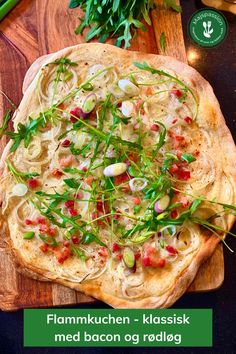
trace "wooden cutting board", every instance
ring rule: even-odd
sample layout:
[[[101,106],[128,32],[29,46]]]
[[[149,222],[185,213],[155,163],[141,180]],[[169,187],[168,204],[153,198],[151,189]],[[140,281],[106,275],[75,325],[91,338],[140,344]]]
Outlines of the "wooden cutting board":
[[[68,10],[68,2],[64,0],[21,0],[11,13],[0,23],[0,89],[12,99],[18,105],[22,97],[22,84],[25,73],[34,60],[42,55],[56,51],[65,47],[84,42],[83,38],[75,35],[74,30],[78,24],[78,18],[81,14],[78,9]],[[3,229],[0,234],[0,309],[9,311],[27,307],[40,307],[68,305],[80,303],[90,303],[96,300],[60,285],[33,280],[18,273],[9,253]],[[147,32],[139,31],[129,50],[137,50],[149,53],[162,53],[159,43],[160,35],[163,31],[167,39],[165,54],[173,56],[187,63],[180,14],[162,9],[152,11],[152,23]],[[223,247],[219,246],[214,254],[200,269],[196,278],[188,291],[209,291],[217,288],[222,284],[224,277]],[[0,117],[9,105],[4,96],[0,94]],[[0,141],[0,151],[1,153],[6,143],[5,137]]]

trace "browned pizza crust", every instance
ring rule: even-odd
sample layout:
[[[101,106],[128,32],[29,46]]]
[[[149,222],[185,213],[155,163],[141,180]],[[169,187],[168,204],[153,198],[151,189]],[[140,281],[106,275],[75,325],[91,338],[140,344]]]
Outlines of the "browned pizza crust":
[[[235,145],[229,130],[226,125],[217,100],[209,83],[195,70],[189,66],[171,57],[163,56],[127,51],[108,45],[94,44],[82,44],[77,46],[66,48],[56,53],[38,59],[31,67],[26,76],[23,87],[24,96],[19,108],[19,112],[16,116],[14,126],[16,126],[28,112],[28,106],[34,103],[35,76],[41,66],[57,58],[64,56],[68,57],[83,63],[87,60],[95,58],[96,62],[107,66],[110,65],[118,66],[121,70],[131,66],[133,61],[137,61],[141,62],[146,61],[153,67],[166,67],[173,70],[193,88],[198,95],[199,103],[198,125],[208,129],[214,137],[217,144],[216,151],[216,155],[212,158],[217,159],[218,154],[224,157],[224,162],[222,165],[221,178],[225,177],[231,180],[233,196],[233,203],[236,203],[236,152]],[[21,250],[15,248],[9,234],[9,243],[20,271],[27,275],[36,279],[53,281],[77,290],[101,300],[116,308],[148,308],[169,307],[185,292],[193,280],[200,266],[207,258],[211,256],[220,240],[218,237],[202,235],[202,242],[199,248],[186,262],[170,286],[165,288],[163,294],[156,295],[154,291],[152,296],[145,296],[141,299],[128,299],[109,292],[108,278],[104,275],[97,281],[85,282],[81,284],[66,280],[59,277],[49,270],[42,269],[28,262],[22,257]],[[154,285],[159,282],[164,282],[165,273],[163,275],[144,279],[148,283],[153,282]],[[226,220],[228,230],[234,222],[234,217],[228,217]],[[9,151],[9,144],[3,153],[2,162],[2,168],[4,168],[4,160]],[[7,223],[10,221],[2,218],[2,222]],[[224,194],[223,189],[220,194]]]

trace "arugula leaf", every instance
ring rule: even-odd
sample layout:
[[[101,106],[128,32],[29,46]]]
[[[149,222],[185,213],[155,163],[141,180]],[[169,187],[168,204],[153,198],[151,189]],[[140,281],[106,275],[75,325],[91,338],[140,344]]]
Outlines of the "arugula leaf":
[[[50,236],[46,236],[42,234],[39,234],[39,236],[42,241],[50,246],[55,247],[59,244],[58,243],[54,237]]]
[[[107,247],[107,245],[101,241],[98,237],[91,233],[85,233],[82,238],[81,243],[84,244],[89,244],[93,242],[97,243],[102,246]]]
[[[176,0],[164,0],[165,7],[168,9],[169,8],[173,9],[175,11],[181,13],[179,12],[183,12],[182,11],[181,5],[180,7],[176,2]]]
[[[70,0],[69,7],[70,8],[72,9],[78,7],[79,5],[79,1],[77,0]]]
[[[3,118],[3,122],[1,127],[0,128],[0,139],[3,136],[8,126],[8,122],[9,122],[11,118],[11,114],[12,112],[9,108],[4,115]]]
[[[160,36],[160,46],[161,50],[165,53],[166,47],[166,37],[164,32],[162,32]]]
[[[86,259],[86,257],[84,253],[80,248],[73,246],[71,246],[71,249],[74,254],[83,261],[87,260]]]
[[[63,180],[65,184],[69,186],[70,188],[77,189],[80,187],[80,183],[75,180],[74,178],[69,178],[71,179],[65,179]]]
[[[190,163],[196,161],[196,159],[193,155],[186,153],[182,153],[181,156],[181,160],[186,161],[188,163]]]

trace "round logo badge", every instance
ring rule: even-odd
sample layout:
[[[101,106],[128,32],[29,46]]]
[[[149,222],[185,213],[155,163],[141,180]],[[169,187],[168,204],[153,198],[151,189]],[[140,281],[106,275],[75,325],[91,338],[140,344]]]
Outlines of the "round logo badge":
[[[201,46],[206,47],[214,47],[220,44],[225,38],[227,34],[228,25],[226,20],[224,16],[219,12],[215,10],[211,9],[202,9],[193,14],[190,20],[189,25],[189,34],[193,41]]]

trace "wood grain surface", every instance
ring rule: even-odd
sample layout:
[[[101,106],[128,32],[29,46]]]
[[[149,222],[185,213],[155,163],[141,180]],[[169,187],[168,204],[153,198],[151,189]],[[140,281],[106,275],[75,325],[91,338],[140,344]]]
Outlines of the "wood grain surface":
[[[75,35],[74,30],[79,22],[78,18],[82,15],[80,10],[76,9],[72,10],[68,9],[68,2],[64,0],[21,0],[17,5],[0,24],[0,89],[18,105],[22,97],[22,85],[25,74],[30,65],[40,56],[76,44],[83,42],[83,37]],[[84,303],[91,303],[95,300],[80,293],[60,285],[31,279],[18,273],[10,255],[5,237],[4,227],[1,225],[0,250],[0,309],[9,311],[27,307],[38,307],[57,306]],[[180,14],[166,10],[162,6],[151,13],[152,26],[148,26],[147,32],[139,31],[133,40],[130,49],[150,53],[162,53],[159,42],[161,32],[165,33],[167,42],[166,53],[186,62],[186,53],[184,44]],[[189,291],[208,291],[219,287],[224,280],[224,265],[222,247],[219,246],[214,254],[201,268]],[[0,95],[0,118],[9,105],[4,95]],[[0,142],[0,153],[7,142],[4,137]]]

